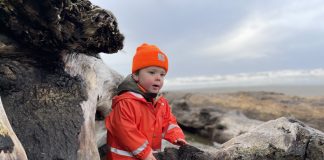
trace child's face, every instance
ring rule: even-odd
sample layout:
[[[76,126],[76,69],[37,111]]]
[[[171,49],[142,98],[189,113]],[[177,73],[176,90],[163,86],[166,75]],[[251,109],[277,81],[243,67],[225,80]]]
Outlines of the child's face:
[[[138,75],[133,74],[133,77],[135,81],[136,81],[149,92],[152,93],[158,93],[162,87],[164,82],[164,78],[166,74],[166,72],[163,68],[154,66],[150,66],[142,69],[139,71]]]

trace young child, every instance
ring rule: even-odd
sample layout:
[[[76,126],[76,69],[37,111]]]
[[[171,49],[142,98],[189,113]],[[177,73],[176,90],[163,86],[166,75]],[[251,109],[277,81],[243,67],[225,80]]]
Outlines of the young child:
[[[172,143],[180,146],[188,143],[184,139],[184,135],[181,129],[178,125],[175,117],[171,112],[169,105],[166,99],[158,94],[163,85],[164,78],[168,70],[168,58],[159,48],[153,45],[144,44],[138,47],[136,53],[133,58],[132,70],[132,74],[125,78],[125,80],[118,86],[118,95],[113,98],[111,113],[105,119],[107,131],[107,139],[108,151],[107,158],[111,160],[156,160],[153,155],[153,151],[161,151],[161,142],[162,138],[167,140]]]

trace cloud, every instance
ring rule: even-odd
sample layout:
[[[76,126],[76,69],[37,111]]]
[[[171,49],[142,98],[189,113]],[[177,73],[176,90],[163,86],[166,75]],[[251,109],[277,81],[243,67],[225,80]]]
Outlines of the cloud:
[[[247,59],[255,59],[267,56],[266,55],[265,46],[264,47],[265,42],[268,38],[267,34],[263,34],[265,29],[265,25],[263,21],[255,19],[256,20],[250,21],[250,20],[241,25],[241,26],[220,38],[212,45],[206,49],[206,53],[211,54],[218,57],[218,59],[228,60]]]
[[[271,85],[295,85],[302,84],[306,85],[310,84],[314,85],[315,84],[324,84],[324,68],[317,68],[319,69],[305,70],[285,70],[273,71],[250,73],[243,73],[224,75],[201,76],[189,77],[180,77],[166,80],[165,87],[167,90],[178,89],[186,89],[219,87],[225,87],[248,86]]]
[[[299,1],[291,4],[287,4],[276,8],[263,8],[258,6],[255,8],[251,8],[251,10],[243,20],[233,29],[226,32],[222,35],[216,38],[209,43],[207,45],[205,52],[207,55],[212,56],[224,61],[234,61],[243,59],[254,60],[262,58],[266,58],[278,54],[287,54],[281,50],[286,50],[282,44],[286,44],[292,41],[297,41],[293,39],[298,35],[307,33],[312,29],[319,31],[323,31],[323,26],[324,22],[320,20],[324,18],[324,6],[322,2],[316,1],[312,3],[307,1]]]
[[[318,0],[297,1],[293,0],[282,1],[280,0],[264,1],[252,0],[232,2],[228,1],[208,0],[203,2],[197,1],[174,0],[156,1],[149,0],[131,1],[112,1],[90,0],[96,4],[113,12],[117,18],[120,30],[125,36],[124,48],[121,53],[110,55],[102,55],[103,60],[112,68],[124,75],[129,74],[133,56],[137,46],[143,42],[155,44],[161,48],[169,57],[170,72],[167,74],[170,78],[187,76],[225,74],[258,72],[273,70],[323,68],[324,46],[324,1]]]

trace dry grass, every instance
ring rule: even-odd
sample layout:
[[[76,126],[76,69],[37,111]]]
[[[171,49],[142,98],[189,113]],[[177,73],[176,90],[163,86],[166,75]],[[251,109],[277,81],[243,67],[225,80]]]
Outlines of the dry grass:
[[[279,93],[257,91],[259,92],[247,92],[225,93],[200,93],[172,92],[167,94],[166,97],[172,101],[178,99],[185,99],[188,104],[193,107],[200,107],[213,106],[227,110],[234,110],[232,109],[240,110],[244,113],[250,118],[266,121],[269,120],[284,116],[294,117],[305,122],[311,126],[320,130],[324,131],[324,97],[304,97],[290,96]]]

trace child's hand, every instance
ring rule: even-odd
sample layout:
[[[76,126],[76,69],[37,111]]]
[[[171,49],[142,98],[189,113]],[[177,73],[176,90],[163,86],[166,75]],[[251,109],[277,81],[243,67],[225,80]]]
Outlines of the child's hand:
[[[144,160],[156,160],[156,159],[153,155],[152,149],[149,154]]]
[[[178,138],[175,142],[176,145],[182,146],[188,144],[184,139],[179,138],[179,140]]]

